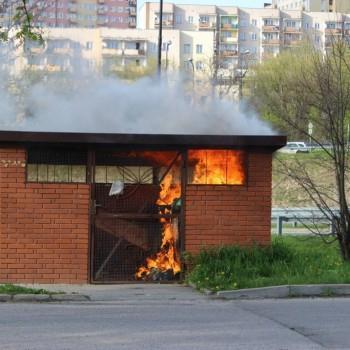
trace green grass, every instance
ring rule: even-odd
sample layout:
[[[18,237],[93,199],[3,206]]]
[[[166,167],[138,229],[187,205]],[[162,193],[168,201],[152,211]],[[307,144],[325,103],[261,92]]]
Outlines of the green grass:
[[[11,284],[2,284],[4,285],[0,285],[0,294],[12,294],[10,295],[19,294],[56,294],[43,289],[36,289],[19,286]]]
[[[260,247],[244,248],[236,246],[220,247],[202,251],[199,255],[193,258],[186,257],[194,267],[187,275],[187,282],[193,284],[199,289],[224,290],[293,284],[346,283],[350,283],[350,263],[344,263],[339,255],[337,243],[326,245],[317,237],[296,237],[291,236],[282,238],[274,237],[271,247]]]

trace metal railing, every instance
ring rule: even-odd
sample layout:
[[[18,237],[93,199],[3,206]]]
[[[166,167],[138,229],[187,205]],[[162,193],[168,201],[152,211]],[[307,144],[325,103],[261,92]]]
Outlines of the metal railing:
[[[334,222],[321,211],[317,208],[290,208],[286,209],[280,208],[273,208],[271,218],[272,222],[276,222],[277,228],[277,234],[282,236],[283,232],[283,222],[292,222],[295,226],[298,222],[315,225],[316,223],[329,225],[330,231],[328,234],[334,234]],[[335,216],[339,213],[339,209],[332,209],[332,211]]]

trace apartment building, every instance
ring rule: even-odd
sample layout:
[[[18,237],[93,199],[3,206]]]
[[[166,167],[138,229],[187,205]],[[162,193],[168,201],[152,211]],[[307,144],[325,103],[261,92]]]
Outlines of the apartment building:
[[[92,28],[98,27],[119,28],[136,28],[137,8],[137,0],[29,0],[27,3],[30,11],[33,15],[33,22],[35,26],[42,27],[56,27],[67,28],[71,27]],[[0,6],[0,26],[6,27],[13,23],[13,17],[16,11],[16,7],[20,4],[21,0],[0,0],[4,2]]]
[[[166,3],[164,7],[163,27],[170,29],[186,29],[197,32],[212,32],[214,37],[213,50],[223,67],[239,67],[259,62],[268,57],[275,56],[284,49],[290,49],[301,45],[304,40],[310,40],[322,50],[326,50],[334,38],[341,36],[350,41],[348,37],[350,26],[350,17],[345,14],[332,12],[309,12],[297,10],[282,10],[272,7],[255,9],[249,8],[225,7],[202,5],[178,5]],[[141,9],[139,17],[141,28],[157,28],[159,24],[159,3],[145,3]]]
[[[272,5],[274,7],[283,10],[295,10],[313,12],[331,12],[350,13],[350,0],[273,0]]]
[[[121,70],[130,65],[134,67],[146,67],[150,62],[155,63],[158,49],[158,30],[96,28],[92,29],[70,28],[46,28],[44,32],[45,45],[43,46],[35,42],[26,42],[23,46],[19,46],[13,54],[13,59],[9,59],[5,68],[18,75],[25,69],[44,70],[53,72],[60,71],[105,73],[107,74]],[[192,73],[192,69],[201,72],[208,57],[213,57],[214,53],[212,48],[213,38],[213,32],[203,32],[172,30],[164,29],[163,37],[162,57],[165,65],[167,61],[168,71],[176,71],[181,67],[187,67]],[[3,44],[0,49],[5,49],[7,45]]]
[[[212,41],[206,44],[208,47],[207,53],[211,51],[220,57],[220,65],[229,68],[236,66],[238,63],[239,52],[238,47],[238,31],[239,27],[238,14],[238,8],[233,6],[224,6],[220,7],[213,5],[177,5],[170,3],[164,3],[163,14],[163,28],[170,29],[193,31],[200,33],[212,33]],[[145,2],[140,10],[139,17],[139,27],[147,29],[155,29],[159,28],[159,3]],[[181,49],[185,52],[189,47],[187,44],[187,49],[184,47]],[[207,61],[214,57],[207,56]]]

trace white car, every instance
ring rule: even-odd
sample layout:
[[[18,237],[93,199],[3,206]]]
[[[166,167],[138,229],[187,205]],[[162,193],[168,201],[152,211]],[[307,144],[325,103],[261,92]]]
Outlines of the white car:
[[[305,143],[306,142],[287,142],[287,145],[281,149],[280,148],[280,152],[285,153],[305,153],[309,152],[309,149]]]

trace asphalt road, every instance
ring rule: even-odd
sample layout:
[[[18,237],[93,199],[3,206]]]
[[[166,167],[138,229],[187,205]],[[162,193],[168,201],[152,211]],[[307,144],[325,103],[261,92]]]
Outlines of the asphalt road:
[[[0,304],[0,349],[41,350],[53,349],[68,350],[112,349],[147,349],[151,350],[164,349],[168,350],[247,349],[289,350],[294,349],[350,349],[350,299],[300,299],[278,300],[236,301],[211,300],[188,290],[168,286],[159,289],[152,287],[152,292],[148,293],[147,288],[132,287],[128,289],[123,289],[123,297],[112,301],[96,301],[88,303],[60,304]]]

